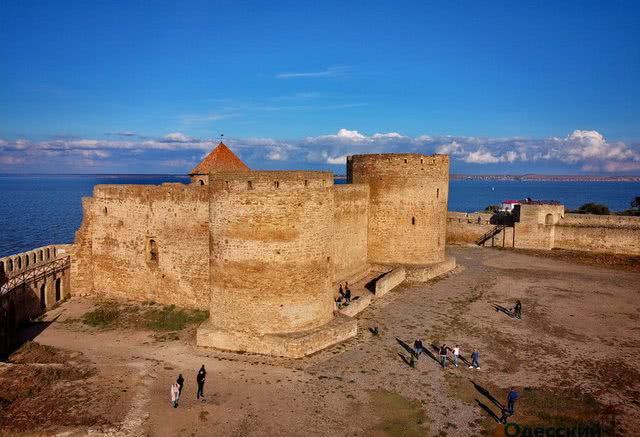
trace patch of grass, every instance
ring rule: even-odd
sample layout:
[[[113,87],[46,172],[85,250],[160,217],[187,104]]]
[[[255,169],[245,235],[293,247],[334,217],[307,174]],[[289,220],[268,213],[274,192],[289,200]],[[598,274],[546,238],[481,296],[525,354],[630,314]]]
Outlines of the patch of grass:
[[[585,428],[591,423],[599,422],[604,426],[608,425],[606,415],[607,407],[595,399],[592,395],[574,390],[553,389],[544,387],[536,388],[526,387],[522,389],[516,388],[520,394],[520,398],[516,401],[515,408],[516,414],[509,420],[521,426],[538,427],[573,428],[577,426]],[[499,417],[501,413],[500,409],[488,398],[475,388],[471,380],[447,375],[446,379],[450,396],[477,407],[481,420],[478,424],[483,429],[484,433],[493,435],[497,431],[502,432],[503,425],[497,423],[487,412],[482,410],[477,401],[481,402],[491,410]],[[506,396],[508,389],[498,387],[486,381],[475,381],[502,404],[506,404]]]
[[[200,323],[208,318],[208,311],[179,308],[174,305],[165,306],[148,302],[140,303],[107,300],[97,304],[96,308],[83,315],[81,322],[90,326],[103,329],[128,328],[135,329],[146,329],[154,331],[172,333],[172,335],[160,336],[159,340],[164,341],[176,339],[178,334],[174,331],[180,331],[190,325]]]
[[[423,410],[419,401],[411,400],[404,397],[398,394],[384,390],[370,391],[370,406],[375,416],[381,418],[380,422],[372,431],[372,435],[380,435],[394,437],[414,437],[423,436],[428,434],[428,419]]]
[[[118,321],[120,314],[117,306],[115,307],[101,306],[85,314],[82,319],[83,323],[93,327],[105,328],[114,324]]]
[[[178,331],[184,329],[187,325],[192,324],[201,323],[209,317],[207,311],[179,309],[172,305],[161,308],[154,308],[146,311],[144,315],[146,319],[146,328],[157,331]]]

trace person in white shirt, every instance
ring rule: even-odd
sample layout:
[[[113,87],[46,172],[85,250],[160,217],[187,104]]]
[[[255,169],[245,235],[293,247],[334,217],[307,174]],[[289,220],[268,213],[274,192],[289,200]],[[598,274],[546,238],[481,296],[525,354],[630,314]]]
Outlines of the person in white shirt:
[[[170,392],[171,396],[171,401],[174,408],[177,408],[180,394],[180,387],[178,383],[174,382],[171,386]]]
[[[453,350],[453,354],[454,364],[455,367],[458,367],[458,362],[460,351],[459,345],[456,345]]]

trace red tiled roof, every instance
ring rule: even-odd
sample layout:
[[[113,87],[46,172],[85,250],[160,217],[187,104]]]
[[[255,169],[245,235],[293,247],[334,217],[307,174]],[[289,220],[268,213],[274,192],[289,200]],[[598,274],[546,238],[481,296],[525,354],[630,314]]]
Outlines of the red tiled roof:
[[[248,171],[250,170],[225,144],[220,142],[217,147],[206,156],[195,168],[191,170],[190,175],[197,174],[205,174],[218,172],[239,171]]]

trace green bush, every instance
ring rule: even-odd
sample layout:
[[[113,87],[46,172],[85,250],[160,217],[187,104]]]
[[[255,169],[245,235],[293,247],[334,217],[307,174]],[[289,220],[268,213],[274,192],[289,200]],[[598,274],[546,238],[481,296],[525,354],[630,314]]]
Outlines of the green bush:
[[[572,212],[576,213],[583,214],[608,215],[611,213],[608,207],[605,205],[594,203],[585,203],[576,210]]]

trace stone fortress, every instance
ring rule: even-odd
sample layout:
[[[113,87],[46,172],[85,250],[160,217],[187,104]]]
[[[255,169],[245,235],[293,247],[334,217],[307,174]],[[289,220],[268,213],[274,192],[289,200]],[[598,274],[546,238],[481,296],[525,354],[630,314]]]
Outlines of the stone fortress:
[[[210,310],[210,318],[198,329],[197,344],[223,349],[296,357],[303,356],[357,334],[356,320],[337,310],[334,301],[339,283],[360,281],[373,271],[380,272],[379,295],[406,279],[427,280],[456,266],[454,261],[445,257],[449,163],[448,156],[408,154],[354,155],[347,159],[348,184],[334,185],[333,173],[312,171],[251,171],[221,142],[190,174],[191,184],[133,185],[96,185],[92,197],[83,199],[84,217],[77,235],[71,265],[71,288],[75,294],[91,294],[144,300]]]
[[[445,244],[475,244],[540,250],[563,249],[640,256],[640,217],[601,216],[566,213],[563,205],[543,202],[522,203],[510,223],[496,223],[492,214],[448,212],[449,159],[446,155],[392,154],[353,155],[347,158],[347,184],[334,184],[333,173],[309,171],[252,171],[221,142],[190,174],[190,184],[170,183],[159,185],[97,185],[91,198],[83,198],[83,219],[73,245],[53,245],[0,259],[0,311],[4,315],[0,330],[0,357],[16,342],[18,323],[34,318],[71,295],[89,295],[138,300],[208,310],[211,317],[198,328],[197,343],[201,346],[300,358],[357,334],[357,322],[354,316],[371,302],[404,281],[424,282],[454,269],[456,260],[445,256]],[[338,309],[334,302],[339,284],[346,281],[359,291],[348,307]]]

